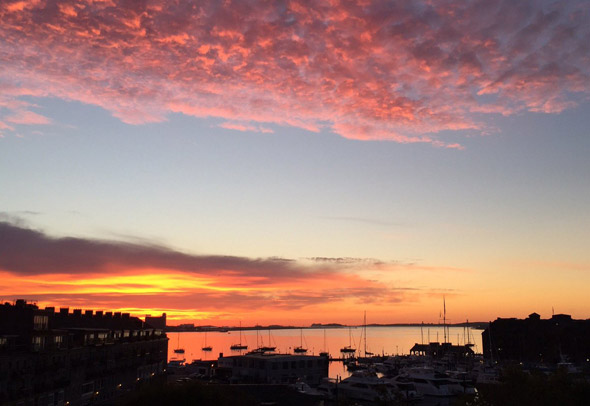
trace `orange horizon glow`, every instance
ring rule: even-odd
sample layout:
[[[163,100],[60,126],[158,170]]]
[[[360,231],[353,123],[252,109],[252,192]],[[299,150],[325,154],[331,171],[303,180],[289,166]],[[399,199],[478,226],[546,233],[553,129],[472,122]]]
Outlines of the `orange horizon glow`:
[[[368,280],[355,274],[330,275],[309,275],[305,280],[271,283],[264,286],[244,286],[244,281],[238,283],[231,277],[223,276],[206,278],[176,271],[152,269],[128,269],[113,275],[88,274],[74,275],[54,274],[21,276],[5,271],[0,272],[0,277],[6,282],[0,290],[0,297],[10,301],[21,298],[36,302],[41,309],[48,306],[87,310],[98,310],[129,313],[140,318],[150,315],[158,316],[166,312],[169,325],[191,323],[197,325],[232,326],[241,322],[243,326],[267,325],[271,324],[305,326],[315,323],[334,323],[359,325],[366,310],[369,323],[386,324],[413,323],[441,323],[443,296],[447,304],[447,322],[455,324],[468,320],[479,322],[493,320],[498,317],[525,317],[534,311],[548,316],[548,312],[533,306],[523,305],[522,301],[507,301],[501,306],[488,307],[483,299],[480,303],[465,293],[424,289],[417,291],[398,291],[395,297],[371,297],[382,288],[383,282]],[[586,318],[584,314],[573,312],[573,317]],[[248,283],[256,285],[256,277]],[[432,271],[417,271],[423,275]],[[199,302],[200,295],[206,298]]]

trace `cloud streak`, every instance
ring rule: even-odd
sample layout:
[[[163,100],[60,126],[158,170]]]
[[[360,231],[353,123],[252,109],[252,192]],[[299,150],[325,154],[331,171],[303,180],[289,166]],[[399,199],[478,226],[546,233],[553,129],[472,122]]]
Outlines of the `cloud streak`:
[[[0,222],[0,268],[22,275],[57,274],[85,274],[98,273],[115,269],[141,269],[145,268],[171,270],[189,272],[203,276],[224,274],[238,277],[245,276],[258,278],[257,284],[269,279],[294,279],[304,276],[308,270],[292,260],[279,258],[257,259],[229,256],[201,256],[182,253],[162,246],[114,241],[104,241],[70,237],[62,238],[53,238],[41,232],[6,222]]]
[[[488,131],[489,117],[498,114],[509,115],[526,111],[554,114],[573,107],[589,94],[590,17],[587,2],[570,0],[561,2],[493,0],[465,2],[446,0],[433,3],[425,1],[310,2],[296,1],[269,3],[249,1],[153,2],[46,0],[26,2],[9,0],[0,3],[0,93],[8,105],[0,116],[0,127],[9,132],[14,124],[43,124],[48,120],[27,106],[15,106],[22,96],[55,97],[101,106],[126,123],[137,124],[162,121],[173,111],[195,116],[223,118],[236,129],[266,129],[268,124],[294,126],[317,132],[326,127],[344,137],[363,140],[391,140],[404,143],[421,142],[458,149],[458,144],[447,142],[439,132],[446,130]]]

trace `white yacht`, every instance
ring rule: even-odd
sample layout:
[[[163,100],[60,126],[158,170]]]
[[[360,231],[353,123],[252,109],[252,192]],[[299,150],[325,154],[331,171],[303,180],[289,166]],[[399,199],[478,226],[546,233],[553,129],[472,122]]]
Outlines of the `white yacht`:
[[[443,397],[448,396],[452,396],[464,393],[464,387],[456,380],[443,373],[437,372],[432,368],[428,367],[412,367],[403,369],[398,376],[392,378],[392,382],[409,383],[413,383],[418,391],[423,394],[429,396]]]
[[[339,382],[337,390],[339,395],[345,398],[372,402],[380,400],[385,401],[395,399],[395,389],[385,381],[380,379],[374,374],[359,371],[353,373],[350,377],[346,378]]]
[[[394,378],[387,378],[383,377],[382,379],[389,383],[392,389],[395,393],[398,400],[402,400],[407,402],[411,402],[418,401],[424,398],[423,394],[417,390],[416,385],[412,382],[407,382],[399,380],[395,380]]]

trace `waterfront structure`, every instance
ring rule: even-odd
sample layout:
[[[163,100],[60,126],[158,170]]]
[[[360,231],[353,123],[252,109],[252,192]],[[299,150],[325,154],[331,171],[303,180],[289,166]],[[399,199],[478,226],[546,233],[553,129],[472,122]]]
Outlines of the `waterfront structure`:
[[[431,342],[427,344],[422,344],[416,343],[410,350],[410,354],[424,356],[434,359],[446,357],[447,358],[451,358],[455,360],[461,360],[475,356],[474,355],[473,344],[459,345],[454,345],[448,342],[441,343],[437,342]]]
[[[39,405],[72,406],[110,403],[119,395],[133,389],[144,382],[163,378],[167,359],[168,340],[163,330],[154,327],[127,313],[97,311],[76,309],[71,313],[68,308],[62,308],[57,311],[52,306],[40,310],[36,305],[18,299],[14,304],[6,303],[0,306],[0,404],[10,406],[35,406]]]
[[[556,364],[565,362],[586,363],[590,356],[590,320],[576,320],[565,314],[557,314],[548,319],[542,319],[538,313],[531,313],[527,319],[505,318],[499,318],[490,324],[482,333],[483,354],[486,359],[493,361],[512,361],[536,363]]]
[[[271,384],[288,383],[294,383],[299,379],[311,385],[318,385],[323,379],[328,377],[329,359],[324,356],[289,354],[261,353],[260,352],[236,356],[226,356],[220,355],[218,362],[218,369],[227,371],[231,378],[231,382],[240,383],[267,383]]]

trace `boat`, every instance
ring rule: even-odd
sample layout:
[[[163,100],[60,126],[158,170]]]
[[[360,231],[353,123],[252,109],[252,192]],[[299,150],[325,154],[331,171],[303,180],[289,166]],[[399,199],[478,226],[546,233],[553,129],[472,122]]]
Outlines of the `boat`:
[[[257,352],[265,353],[268,352],[273,352],[276,350],[276,346],[272,346],[271,342],[271,338],[270,329],[268,331],[268,337],[269,345],[267,346],[264,345],[263,339],[261,339],[261,341],[262,345],[257,348]],[[258,329],[257,331],[257,344],[258,342]]]
[[[307,353],[307,349],[303,347],[303,339],[302,328],[300,331],[300,346],[294,348],[294,353],[298,354],[302,354]]]
[[[185,352],[185,350],[179,346],[179,341],[180,333],[178,333],[177,336],[177,348],[176,348],[172,351],[176,354],[184,354]]]
[[[261,349],[266,352],[273,352],[276,350],[276,346],[272,346],[271,339],[271,333],[269,328],[268,330],[268,346],[262,346]]]
[[[230,348],[231,350],[236,351],[247,350],[248,346],[242,344],[241,335],[241,323],[240,321],[239,336],[239,342],[240,343],[231,345]]]
[[[323,332],[323,349],[324,350],[320,351],[319,355],[325,357],[330,357],[330,355],[327,349],[326,342],[326,330],[324,327]]]
[[[352,347],[352,342],[351,327],[349,327],[349,345],[344,347],[340,349],[340,352],[344,354],[352,354],[356,352],[356,349]]]
[[[413,383],[418,392],[428,396],[443,397],[447,397],[465,393],[465,388],[456,380],[451,378],[448,374],[437,372],[432,367],[409,367],[401,370],[399,375],[391,379],[393,383]]]
[[[396,394],[398,399],[408,402],[413,402],[421,400],[424,398],[424,395],[418,391],[415,384],[411,382],[402,382],[396,381],[394,382],[390,380],[389,382],[392,384],[395,389]]]
[[[306,382],[299,380],[298,380],[293,384],[293,388],[299,393],[312,397],[320,398],[324,398],[325,397],[325,393],[317,389],[311,388]]]
[[[342,396],[348,399],[372,402],[377,401],[384,401],[386,402],[395,399],[396,395],[394,387],[387,382],[379,378],[373,373],[369,373],[365,371],[356,371],[349,377],[342,380],[338,385],[338,393]]]
[[[212,351],[212,347],[207,345],[207,331],[205,331],[205,345],[206,346],[202,347],[202,351],[207,352],[208,352]]]

